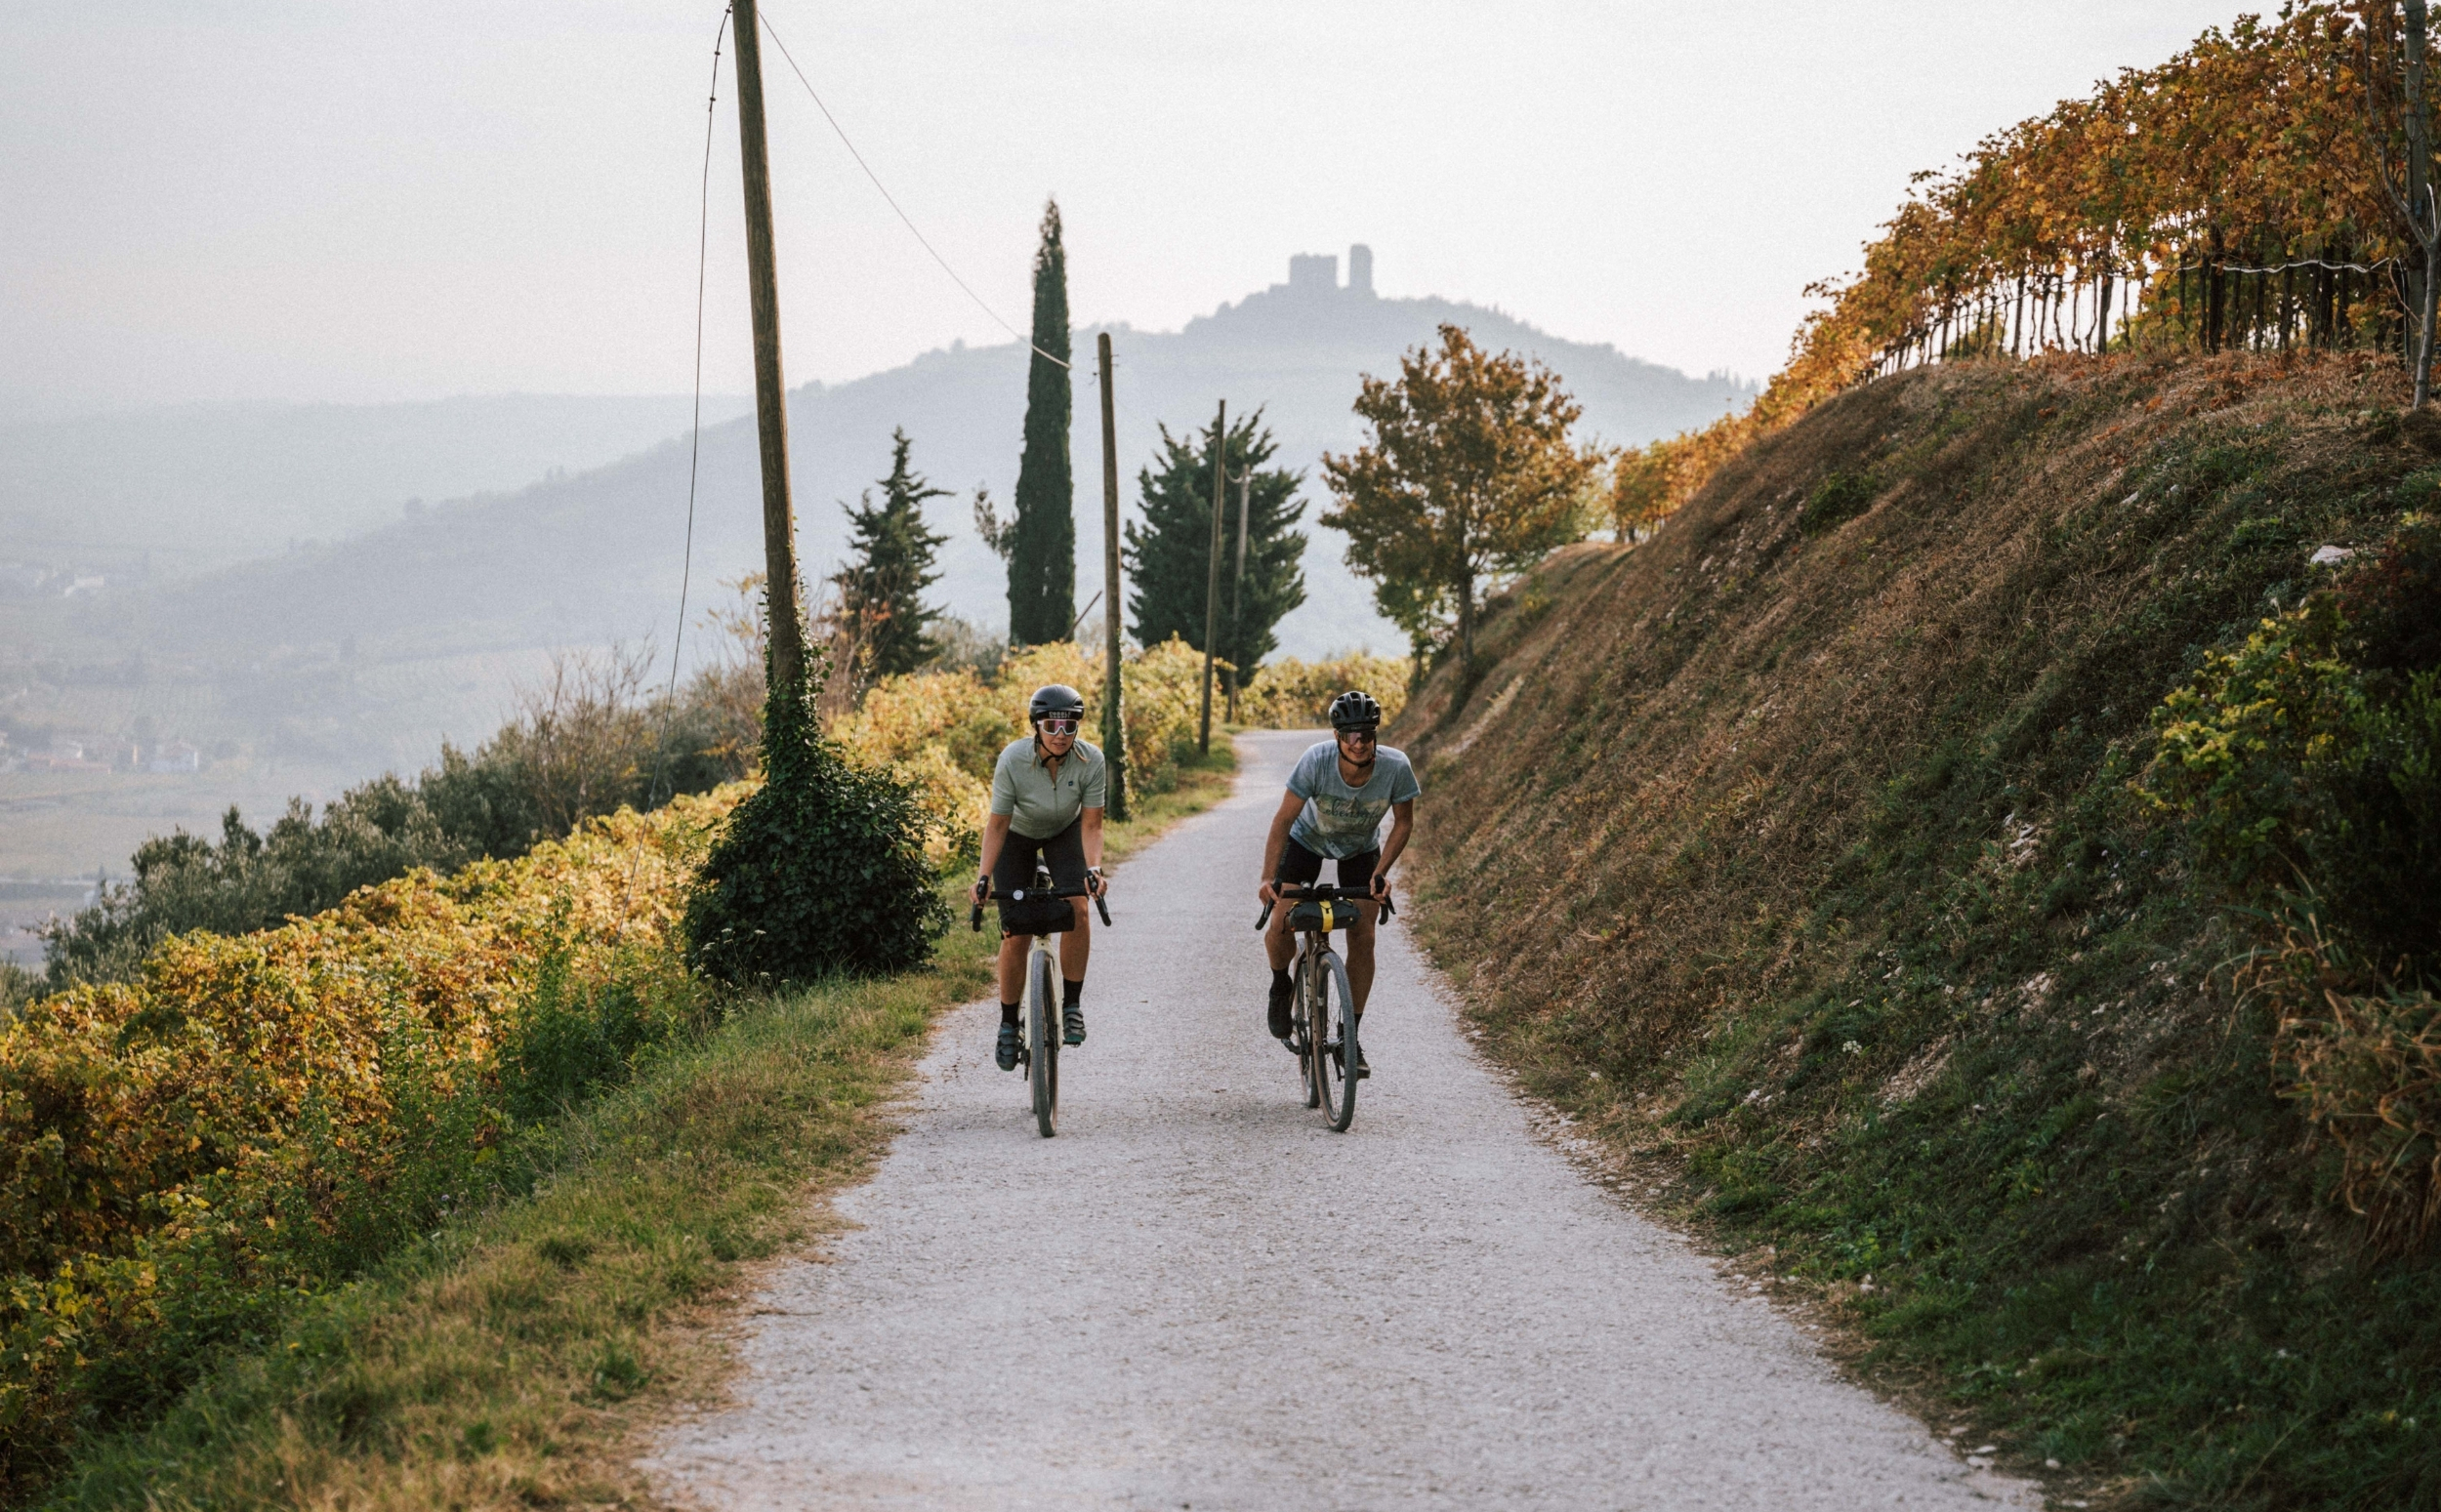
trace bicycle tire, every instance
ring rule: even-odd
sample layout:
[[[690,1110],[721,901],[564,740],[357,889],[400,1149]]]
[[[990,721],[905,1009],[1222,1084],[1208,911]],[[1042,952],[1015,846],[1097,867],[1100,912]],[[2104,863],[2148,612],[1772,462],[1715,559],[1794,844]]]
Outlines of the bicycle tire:
[[[1057,1025],[1058,1000],[1048,954],[1037,950],[1032,956],[1029,985],[1029,1078],[1033,1109],[1041,1136],[1047,1138],[1055,1136],[1057,1114],[1057,1056],[1062,1037]]]
[[[1297,966],[1297,984],[1294,1001],[1292,1031],[1298,1050],[1300,1072],[1306,1108],[1318,1107],[1320,1099],[1320,1057],[1317,1051],[1323,1038],[1313,1030],[1311,952],[1301,946]]]
[[[1336,1043],[1338,1054],[1320,1053],[1316,1056],[1322,1109],[1331,1129],[1343,1132],[1350,1126],[1354,1113],[1357,1080],[1353,1074],[1357,1048],[1352,1001],[1345,965],[1335,951],[1325,950],[1318,964],[1316,1002],[1321,1030],[1328,1035],[1325,1044]]]

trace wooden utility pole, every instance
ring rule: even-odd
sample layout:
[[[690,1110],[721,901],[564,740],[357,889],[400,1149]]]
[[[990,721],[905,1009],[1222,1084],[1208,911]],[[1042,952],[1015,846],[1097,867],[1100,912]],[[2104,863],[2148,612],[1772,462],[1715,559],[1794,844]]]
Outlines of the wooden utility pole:
[[[1242,606],[1249,541],[1249,522],[1252,473],[1251,467],[1240,477],[1241,493],[1235,557],[1235,573],[1232,583],[1232,604],[1230,631],[1233,653],[1242,654]],[[1239,697],[1245,674],[1244,667],[1233,667],[1229,684],[1228,716],[1233,723],[1239,718]]]
[[[1225,399],[1220,401],[1215,430],[1213,492],[1207,595],[1207,618],[1201,698],[1199,752],[1208,755],[1210,743],[1215,646],[1218,630],[1218,596],[1220,559],[1223,537],[1222,520],[1225,504]]]
[[[1124,822],[1128,816],[1124,729],[1120,601],[1121,570],[1118,466],[1116,457],[1112,348],[1107,331],[1096,335],[1100,400],[1105,551],[1105,687],[1103,704],[1102,740],[1107,765],[1107,813],[1111,819]]]
[[[770,672],[776,688],[800,688],[806,670],[806,655],[798,604],[786,421],[768,163],[755,0],[733,0],[739,118],[766,561],[766,599]]]

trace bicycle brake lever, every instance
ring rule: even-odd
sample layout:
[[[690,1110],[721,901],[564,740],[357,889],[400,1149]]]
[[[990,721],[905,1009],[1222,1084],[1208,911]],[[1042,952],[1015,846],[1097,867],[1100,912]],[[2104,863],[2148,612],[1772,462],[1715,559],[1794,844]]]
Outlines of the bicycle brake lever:
[[[1260,932],[1266,926],[1267,922],[1273,912],[1274,904],[1266,902],[1255,926],[1256,930]]]
[[[977,903],[972,906],[971,917],[971,931],[979,932],[981,925],[983,914],[981,903]]]
[[[1102,924],[1109,926],[1112,922],[1105,901],[1101,895],[1097,894],[1094,898],[1095,906]]]

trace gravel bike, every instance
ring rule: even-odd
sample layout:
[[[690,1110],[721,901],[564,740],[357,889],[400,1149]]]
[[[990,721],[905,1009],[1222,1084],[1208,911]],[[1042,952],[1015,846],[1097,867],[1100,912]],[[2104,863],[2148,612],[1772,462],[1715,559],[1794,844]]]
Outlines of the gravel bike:
[[[1060,904],[1058,927],[1032,934],[1022,1010],[1018,1069],[1029,1083],[1032,1105],[1041,1137],[1055,1136],[1057,1108],[1057,1059],[1061,1042],[1059,977],[1051,940],[1072,926],[1065,900],[1091,895],[1103,925],[1112,922],[1104,900],[1087,887],[1055,886],[1047,868],[1037,867],[1034,885],[1008,892],[1006,901],[1018,904],[1055,900]],[[971,928],[980,932],[984,901],[996,901],[1001,895],[989,892],[972,908]]]
[[[1280,883],[1279,897],[1290,904],[1289,928],[1298,935],[1289,1046],[1297,1054],[1307,1108],[1321,1108],[1331,1129],[1344,1132],[1352,1123],[1358,1077],[1358,1018],[1345,964],[1331,943],[1331,933],[1356,921],[1358,908],[1379,906],[1378,922],[1386,922],[1394,911],[1388,896],[1329,885]],[[1255,926],[1260,933],[1268,923],[1275,905],[1266,903]]]

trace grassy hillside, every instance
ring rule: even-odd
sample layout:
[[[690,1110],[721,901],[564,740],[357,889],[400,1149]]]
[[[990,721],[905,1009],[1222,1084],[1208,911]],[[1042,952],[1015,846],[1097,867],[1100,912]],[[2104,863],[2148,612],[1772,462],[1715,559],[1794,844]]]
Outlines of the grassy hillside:
[[[1646,546],[1565,551],[1502,601],[1471,690],[1445,668],[1393,731],[1423,765],[1421,930],[1465,983],[1493,1051],[1607,1143],[1642,1186],[1723,1243],[1847,1312],[1885,1377],[2096,1505],[2390,1506],[2441,1505],[2441,1267],[2413,1239],[2430,1199],[2410,1180],[2378,1233],[2339,1199],[2371,1124],[2333,1117],[2298,1039],[2319,1009],[2262,968],[2303,959],[2345,996],[2336,958],[2245,956],[2279,940],[2265,898],[2164,768],[2158,708],[2271,616],[2296,634],[2310,592],[2391,574],[2441,480],[2441,422],[2401,415],[2396,367],[2341,357],[2299,365],[2240,358],[2065,358],[1913,372],[1849,392],[1734,460]],[[2409,1088],[2388,1151],[2410,1178],[2433,1154],[2416,1082],[2435,1061],[2429,1002],[2372,1058]],[[2441,894],[2426,810],[2420,850],[2364,860],[2353,879],[2396,899]],[[2267,802],[2262,773],[2233,768],[2212,802]],[[2337,569],[2310,562],[2324,544],[2364,549]],[[2292,874],[2346,891],[2346,868]],[[2401,613],[2433,613],[2429,577]]]

